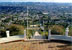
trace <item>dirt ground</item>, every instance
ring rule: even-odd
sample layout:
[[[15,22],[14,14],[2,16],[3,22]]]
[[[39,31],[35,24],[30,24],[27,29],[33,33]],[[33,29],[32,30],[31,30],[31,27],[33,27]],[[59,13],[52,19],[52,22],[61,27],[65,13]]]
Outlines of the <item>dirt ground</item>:
[[[19,42],[14,42],[2,44],[0,44],[0,50],[72,50],[72,45],[69,45],[64,43],[54,42],[42,41],[25,41],[27,42],[21,41],[17,41]]]

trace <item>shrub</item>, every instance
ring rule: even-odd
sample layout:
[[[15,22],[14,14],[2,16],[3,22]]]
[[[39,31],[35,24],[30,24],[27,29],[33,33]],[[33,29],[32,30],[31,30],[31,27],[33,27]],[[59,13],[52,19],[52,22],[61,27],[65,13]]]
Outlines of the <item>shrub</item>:
[[[64,35],[65,31],[64,27],[60,25],[51,25],[53,26],[49,26],[48,29],[51,29],[51,33],[53,34],[60,35]]]
[[[30,36],[33,36],[35,32],[34,30],[30,29],[26,30],[29,31],[27,33],[27,37],[30,38],[32,37]]]
[[[72,26],[70,26],[69,29],[69,36],[72,36]]]
[[[6,37],[6,30],[4,29],[0,29],[0,39],[2,37]]]
[[[24,27],[21,25],[11,24],[13,25],[10,25],[8,29],[9,29],[10,33],[11,36],[16,35],[23,35],[24,33]]]

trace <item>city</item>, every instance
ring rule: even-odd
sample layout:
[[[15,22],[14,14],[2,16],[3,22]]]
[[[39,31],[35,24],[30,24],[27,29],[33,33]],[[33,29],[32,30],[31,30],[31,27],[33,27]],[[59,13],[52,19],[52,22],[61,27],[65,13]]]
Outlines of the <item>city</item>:
[[[56,45],[58,45],[56,43],[58,43],[57,41],[55,42],[54,41],[50,41],[52,38],[53,40],[58,40],[58,41],[61,40],[64,41],[65,39],[66,41],[71,41],[72,42],[71,38],[72,38],[72,3],[55,3],[55,2],[0,2],[0,39],[1,39],[1,42],[0,43],[3,43],[3,42],[9,42],[13,40],[13,41],[16,41],[16,40],[21,40],[21,42],[22,44],[19,45],[23,45],[24,46],[24,43],[26,43],[28,46],[25,45],[26,47],[25,48],[28,47],[29,48],[31,43],[32,44],[32,47],[30,49],[25,49],[25,50],[32,50],[33,49],[33,50],[36,50],[36,49],[39,50],[41,49],[41,50],[48,50],[48,49],[51,49],[51,50],[58,50],[61,49],[61,50],[66,50],[64,49],[66,47],[68,50],[71,50],[72,47],[72,44],[69,42],[70,44],[65,44],[65,42],[62,44],[61,41],[60,41],[59,46],[60,44],[63,45],[63,48],[58,48],[58,47],[57,48],[54,48],[54,46],[52,46],[49,48],[49,45],[51,44],[52,45],[52,43]],[[37,48],[32,48],[33,47],[35,46],[36,47],[39,47],[35,45],[40,45],[40,47],[42,47],[41,44],[33,44],[33,43],[36,43],[36,41],[35,40],[37,40],[37,43],[44,43],[43,45],[44,45],[43,47],[43,49],[40,48],[38,49]],[[7,48],[3,49],[3,48],[1,48],[1,44],[0,44],[0,49],[2,50],[2,49],[5,50]],[[45,45],[48,46],[48,48],[46,47],[46,49],[44,49]],[[25,40],[29,40],[27,42],[24,42]],[[10,49],[10,50],[16,50],[16,49]],[[2,47],[4,47],[3,44],[2,44]],[[5,40],[1,38],[5,38]],[[29,42],[29,46],[27,42]],[[19,49],[21,50],[20,48],[22,47],[20,46],[20,48]],[[36,38],[35,36],[37,36]],[[32,41],[32,43],[30,41]],[[46,42],[47,44],[45,44]],[[18,46],[19,44],[17,44]],[[7,50],[9,50],[8,48]],[[52,43],[49,43],[52,42]],[[24,50],[24,49],[21,49]],[[8,37],[6,38],[6,37]],[[13,39],[13,38],[15,38]],[[57,38],[59,38],[57,39]],[[7,41],[6,40],[7,39]],[[39,42],[39,41],[41,41]],[[68,45],[70,45],[68,46]],[[19,50],[17,49],[17,50]],[[11,36],[11,37],[10,36]],[[39,36],[39,37],[38,37]],[[24,37],[25,37],[25,38]],[[21,39],[22,39],[22,40]],[[25,40],[24,39],[25,39]],[[3,40],[4,40],[4,41]],[[33,41],[34,41],[34,42]],[[15,42],[16,43],[16,42]],[[19,42],[20,43],[20,42]],[[67,42],[68,43],[68,42]],[[7,44],[8,45],[8,44]],[[10,44],[9,45],[10,45]],[[48,44],[48,45],[47,45]],[[66,46],[67,45],[67,46]],[[62,46],[61,46],[62,47]],[[53,49],[52,49],[53,48]]]

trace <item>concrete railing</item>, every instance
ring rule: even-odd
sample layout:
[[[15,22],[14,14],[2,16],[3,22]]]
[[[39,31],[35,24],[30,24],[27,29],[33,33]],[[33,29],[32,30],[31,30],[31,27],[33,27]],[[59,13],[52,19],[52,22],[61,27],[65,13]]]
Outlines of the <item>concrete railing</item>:
[[[10,36],[10,32],[8,31],[6,31],[6,33],[7,37],[1,38],[0,39],[0,43],[3,43],[13,41],[18,40],[22,40],[26,39],[26,31],[24,29],[24,35],[22,35]]]
[[[59,40],[68,41],[72,42],[72,36],[68,36],[69,29],[67,27],[66,30],[65,35],[51,35],[51,30],[49,30],[48,36],[48,40]]]
[[[7,37],[3,38],[0,38],[0,43],[11,42],[9,41],[21,40],[28,40],[30,39],[26,39],[26,30],[24,30],[24,35],[20,35],[12,36],[8,35],[10,34],[9,31],[6,31],[6,33]],[[63,40],[72,42],[72,37],[70,36],[68,36],[68,31],[69,31],[67,27],[65,35],[51,35],[51,30],[48,31],[48,39],[46,40],[50,40],[52,39],[55,40],[53,39],[58,40]],[[45,39],[41,37],[43,36],[38,36],[40,37],[36,36],[38,37],[32,40],[39,39],[40,40],[41,39]]]
[[[6,38],[0,38],[0,43],[10,42],[11,41],[20,40],[24,40],[24,35],[18,35],[14,36],[10,36],[9,38],[5,37]]]
[[[51,39],[50,37],[51,41],[52,39],[59,40],[69,41],[72,42],[72,37],[70,36],[58,35],[51,35]]]

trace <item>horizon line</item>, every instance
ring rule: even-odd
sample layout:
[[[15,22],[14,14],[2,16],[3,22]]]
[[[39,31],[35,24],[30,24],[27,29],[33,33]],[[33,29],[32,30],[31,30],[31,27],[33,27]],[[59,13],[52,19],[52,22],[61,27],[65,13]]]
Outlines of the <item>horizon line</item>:
[[[30,1],[33,3],[72,3],[72,2],[34,2]],[[1,3],[8,3],[6,2],[0,2]],[[20,2],[13,2],[15,3],[19,3]],[[14,1],[10,2],[10,3],[14,3],[12,2]],[[21,4],[23,2],[20,1]],[[30,2],[29,0],[28,2]],[[27,3],[26,1],[25,3]]]

